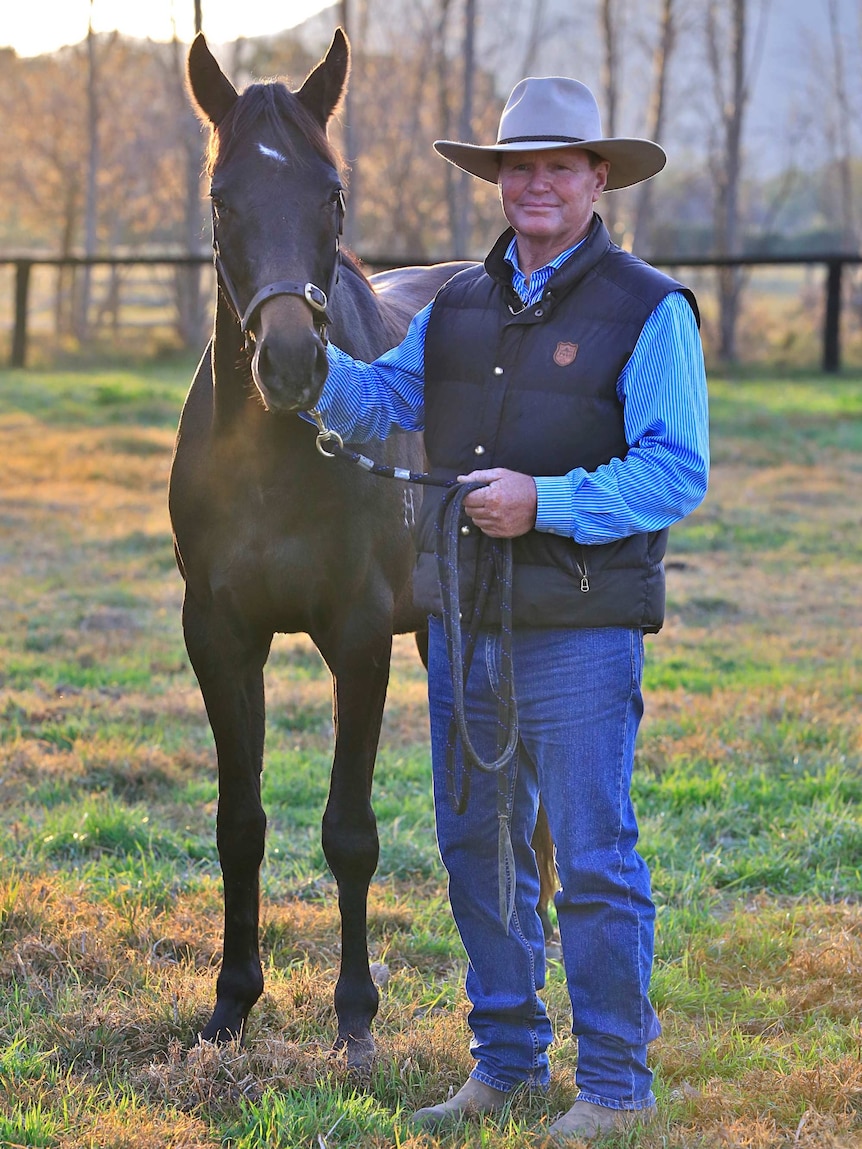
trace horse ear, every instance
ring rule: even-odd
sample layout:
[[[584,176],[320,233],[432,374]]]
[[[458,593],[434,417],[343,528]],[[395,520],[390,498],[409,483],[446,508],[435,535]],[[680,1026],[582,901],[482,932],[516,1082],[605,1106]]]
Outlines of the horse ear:
[[[188,56],[187,75],[192,98],[201,116],[217,126],[232,107],[237,99],[237,91],[223,73],[208,47],[203,33],[198,33],[191,45]]]
[[[349,69],[350,47],[344,31],[340,27],[335,30],[332,41],[325,56],[308,76],[296,95],[324,128],[338,106],[346,86]]]

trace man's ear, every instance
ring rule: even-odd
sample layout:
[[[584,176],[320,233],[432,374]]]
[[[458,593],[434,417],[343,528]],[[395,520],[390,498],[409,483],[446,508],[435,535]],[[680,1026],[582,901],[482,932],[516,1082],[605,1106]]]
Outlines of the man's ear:
[[[597,185],[593,195],[593,202],[596,202],[604,191],[609,178],[610,168],[610,164],[608,160],[603,160],[596,166],[595,171],[597,178]]]

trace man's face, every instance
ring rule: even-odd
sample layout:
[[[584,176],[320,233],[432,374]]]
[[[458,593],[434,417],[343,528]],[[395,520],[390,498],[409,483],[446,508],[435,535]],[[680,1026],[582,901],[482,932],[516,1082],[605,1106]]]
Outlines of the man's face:
[[[593,205],[599,198],[607,182],[609,167],[607,161],[602,161],[593,169],[587,151],[576,147],[503,153],[499,177],[501,202],[505,216],[518,235],[560,254],[586,234],[591,221]]]

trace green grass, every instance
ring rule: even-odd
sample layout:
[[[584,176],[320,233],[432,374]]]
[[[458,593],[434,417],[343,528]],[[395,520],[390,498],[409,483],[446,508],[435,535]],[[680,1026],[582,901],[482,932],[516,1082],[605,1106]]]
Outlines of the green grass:
[[[193,364],[65,373],[0,371],[0,1065],[0,1145],[75,1147],[357,1146],[458,1147],[540,1145],[547,1122],[573,1099],[574,1049],[562,965],[551,959],[545,995],[557,1029],[552,1093],[494,1121],[437,1139],[412,1134],[406,1114],[441,1097],[469,1071],[462,949],[449,913],[434,833],[423,673],[409,639],[398,639],[375,787],[382,856],[369,907],[370,956],[388,971],[376,1029],[380,1055],[369,1078],[357,1083],[331,1049],[339,938],[335,893],[319,843],[332,737],[329,674],[307,639],[277,637],[267,671],[268,729],[263,791],[269,822],[260,929],[268,989],[253,1013],[245,1049],[193,1046],[191,1036],[209,1016],[220,955],[222,904],[214,831],[217,792],[211,736],[179,632],[180,581],[173,560],[164,499],[173,430]],[[818,1147],[860,1144],[862,948],[862,762],[858,589],[862,578],[862,385],[857,380],[797,377],[712,381],[714,473],[707,502],[670,536],[666,630],[647,641],[647,712],[638,749],[634,794],[659,911],[653,996],[666,1032],[652,1052],[662,1116],[655,1127],[624,1142],[648,1149],[726,1145]]]
[[[115,369],[108,367],[87,371],[24,370],[18,369],[0,371],[0,408],[6,416],[27,414],[50,426],[105,427],[175,427],[181,402],[191,378],[193,366],[189,361],[178,366],[151,364],[141,369]],[[139,453],[141,440],[129,436],[120,437],[113,440],[114,449]]]

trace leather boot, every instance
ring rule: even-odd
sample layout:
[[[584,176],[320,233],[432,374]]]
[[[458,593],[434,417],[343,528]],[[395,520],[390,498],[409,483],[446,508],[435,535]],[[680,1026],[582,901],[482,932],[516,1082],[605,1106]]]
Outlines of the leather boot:
[[[589,1140],[628,1129],[637,1124],[647,1124],[654,1119],[656,1111],[654,1106],[637,1110],[619,1110],[597,1105],[586,1101],[576,1101],[569,1111],[552,1124],[547,1132],[551,1141],[562,1145],[571,1140]]]
[[[507,1092],[495,1089],[474,1078],[470,1077],[457,1093],[448,1100],[437,1105],[420,1109],[412,1117],[413,1123],[425,1129],[432,1129],[449,1124],[454,1124],[465,1118],[498,1112],[502,1110],[510,1096]]]

